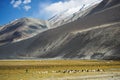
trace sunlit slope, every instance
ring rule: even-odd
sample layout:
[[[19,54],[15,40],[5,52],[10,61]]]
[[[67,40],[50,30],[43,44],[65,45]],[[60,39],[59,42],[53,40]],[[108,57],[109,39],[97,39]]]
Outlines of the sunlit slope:
[[[46,23],[48,22],[45,21],[32,18],[22,18],[17,20],[16,20],[12,22],[10,22],[10,23],[5,25],[0,28],[0,45],[2,45],[8,43],[14,42],[26,39],[32,37],[37,34],[43,31],[48,28],[48,25]]]

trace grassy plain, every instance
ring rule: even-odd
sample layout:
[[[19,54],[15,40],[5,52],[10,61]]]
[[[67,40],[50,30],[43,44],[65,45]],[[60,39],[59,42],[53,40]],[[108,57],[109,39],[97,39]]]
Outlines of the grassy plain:
[[[0,60],[0,80],[120,80],[120,61],[106,61],[86,60]]]

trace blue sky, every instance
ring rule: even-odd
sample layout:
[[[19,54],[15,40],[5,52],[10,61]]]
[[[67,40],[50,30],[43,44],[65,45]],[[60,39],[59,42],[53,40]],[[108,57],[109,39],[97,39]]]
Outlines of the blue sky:
[[[87,4],[88,5],[98,0],[1,0],[0,5],[0,25],[3,25],[9,23],[9,22],[14,20],[17,19],[24,17],[28,17],[37,18],[41,19],[46,20],[53,16],[54,15],[59,13],[65,10],[68,10],[67,14],[71,14],[70,13],[78,11],[83,4]]]
[[[49,3],[53,3],[59,0],[52,0],[52,1],[46,0],[30,0],[32,1],[28,4],[26,4],[31,6],[31,9],[27,10],[26,10],[22,7],[25,7],[23,5],[25,4],[20,4],[20,6],[18,7],[13,7],[13,3],[12,5],[11,2],[13,0],[2,0],[0,3],[0,25],[6,24],[7,23],[13,20],[24,17],[33,17],[38,18],[36,17],[43,19],[47,19],[47,17],[43,16],[44,15],[38,16],[37,17],[39,9],[40,5],[40,4],[47,3],[49,2],[48,1],[50,2]],[[25,0],[20,0],[23,1]],[[18,0],[14,0],[16,1]]]

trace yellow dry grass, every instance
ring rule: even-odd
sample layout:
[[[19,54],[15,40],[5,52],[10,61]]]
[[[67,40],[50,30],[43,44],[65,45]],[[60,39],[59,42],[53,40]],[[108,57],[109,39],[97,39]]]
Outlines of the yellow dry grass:
[[[108,75],[110,78],[111,76],[115,77],[119,75],[120,77],[120,61],[106,61],[88,60],[1,60],[0,63],[0,80],[82,80],[83,75],[88,77],[94,75],[92,76],[99,75]],[[71,71],[72,69],[72,72],[71,73],[67,71]],[[78,77],[78,79],[77,79],[73,77]],[[102,71],[98,71],[98,69],[100,70]],[[87,79],[89,80],[91,78]],[[82,79],[79,79],[80,78]]]

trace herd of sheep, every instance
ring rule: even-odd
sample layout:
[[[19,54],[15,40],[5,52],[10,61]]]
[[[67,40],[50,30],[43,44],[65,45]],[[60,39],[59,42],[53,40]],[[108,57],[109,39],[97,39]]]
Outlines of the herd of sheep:
[[[91,70],[85,69],[81,69],[83,70],[63,70],[53,71],[55,70],[48,72],[50,71],[39,71],[38,73],[43,74],[52,73],[50,72],[55,73],[74,73],[87,72],[104,72],[104,70],[102,69],[95,69]],[[28,70],[25,71],[28,73]]]
[[[84,70],[59,70],[55,72],[58,73],[73,73],[86,72],[103,72],[105,70],[101,69],[91,70],[86,69]]]

